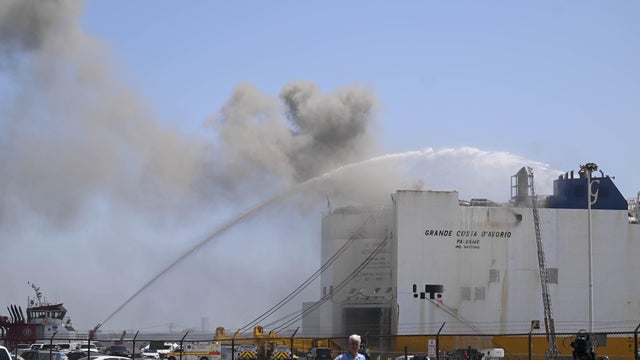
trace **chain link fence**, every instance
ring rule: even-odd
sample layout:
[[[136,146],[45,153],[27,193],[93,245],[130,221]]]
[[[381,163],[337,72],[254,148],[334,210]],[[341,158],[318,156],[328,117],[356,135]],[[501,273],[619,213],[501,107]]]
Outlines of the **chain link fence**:
[[[550,347],[545,334],[526,333],[506,335],[448,334],[385,336],[361,335],[373,360],[499,360],[494,357],[502,352],[504,360],[547,360]],[[255,360],[274,360],[268,350],[278,346],[287,346],[291,351],[291,357],[301,360],[319,360],[308,358],[309,350],[315,347],[330,347],[332,359],[346,350],[349,333],[338,337],[313,338],[307,337],[287,337],[268,335],[258,337],[234,336],[220,336],[204,333],[137,334],[131,337],[119,339],[116,335],[98,333],[92,340],[87,335],[69,339],[38,339],[36,343],[45,344],[44,348],[56,350],[56,346],[68,348],[68,360],[78,360],[73,353],[77,344],[91,342],[101,351],[114,344],[124,345],[132,358],[142,359],[141,349],[153,343],[159,342],[177,344],[183,349],[186,344],[207,342],[220,344],[219,356],[203,356],[199,358],[182,360],[252,360],[238,358],[237,349],[240,345],[250,344],[256,347]],[[640,360],[638,334],[637,332],[623,332],[590,334],[590,339],[595,355],[595,360]],[[556,345],[558,353],[553,357],[560,360],[574,359],[572,343],[576,340],[578,333],[556,333]],[[4,343],[15,354],[19,353],[18,344]],[[159,358],[163,358],[165,354],[159,354]],[[25,347],[32,344],[21,344]],[[497,352],[491,349],[502,349]]]

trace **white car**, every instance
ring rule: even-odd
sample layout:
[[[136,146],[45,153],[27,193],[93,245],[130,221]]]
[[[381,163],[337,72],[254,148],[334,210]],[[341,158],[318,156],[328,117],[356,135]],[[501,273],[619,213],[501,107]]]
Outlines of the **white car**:
[[[93,352],[98,353],[99,351],[97,347],[94,343],[88,344],[84,343],[86,344],[80,344],[78,348],[81,351],[92,353]]]
[[[131,360],[130,358],[126,357],[115,356],[107,355],[91,355],[90,360]],[[90,357],[85,357],[78,359],[79,360],[89,360],[89,358]]]
[[[151,349],[147,347],[148,348],[143,348],[142,351],[141,357],[144,359],[159,359],[160,357],[159,351],[155,349]],[[93,359],[94,358],[90,359],[93,360]]]
[[[415,356],[415,359],[418,360],[416,359],[424,360],[429,360],[431,359],[427,356],[419,355],[407,355],[406,358],[408,360],[413,360]],[[405,356],[403,355],[396,357],[395,360],[405,360]]]
[[[412,360],[412,359],[414,355],[407,355],[405,358],[405,355],[402,355],[397,357],[396,356],[395,360]]]

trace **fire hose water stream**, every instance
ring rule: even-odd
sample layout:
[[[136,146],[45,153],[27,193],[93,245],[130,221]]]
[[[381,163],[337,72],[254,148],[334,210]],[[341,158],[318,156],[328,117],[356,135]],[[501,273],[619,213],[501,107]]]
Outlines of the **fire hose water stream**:
[[[127,305],[142,292],[177,265],[204,246],[238,224],[250,218],[259,212],[273,204],[283,200],[288,197],[299,192],[310,189],[312,186],[321,185],[335,176],[350,170],[364,166],[369,166],[375,163],[387,161],[397,161],[407,159],[418,159],[422,157],[433,156],[435,152],[430,148],[422,150],[384,155],[371,158],[363,161],[342,166],[289,188],[238,215],[225,223],[212,233],[190,248],[149,280],[114,311],[102,322],[97,325],[93,330],[94,333]]]

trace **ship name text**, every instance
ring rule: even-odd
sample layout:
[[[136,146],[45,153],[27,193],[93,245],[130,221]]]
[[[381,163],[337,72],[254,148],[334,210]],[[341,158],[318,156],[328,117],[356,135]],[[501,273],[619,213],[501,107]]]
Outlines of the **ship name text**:
[[[449,237],[453,236],[460,237],[478,237],[505,238],[510,238],[512,234],[510,231],[488,231],[466,230],[459,230],[455,231],[448,229],[426,229],[424,234],[427,236],[432,236]]]

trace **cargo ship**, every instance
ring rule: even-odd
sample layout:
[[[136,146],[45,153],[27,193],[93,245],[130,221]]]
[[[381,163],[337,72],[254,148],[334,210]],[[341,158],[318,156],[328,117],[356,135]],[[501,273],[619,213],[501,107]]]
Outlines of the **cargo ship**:
[[[524,166],[511,179],[511,198],[506,204],[483,199],[461,200],[457,191],[398,190],[391,194],[392,205],[383,207],[346,207],[327,210],[322,219],[322,261],[332,261],[332,266],[322,274],[321,294],[331,299],[318,307],[318,314],[303,320],[303,329],[317,329],[316,335],[359,333],[369,335],[371,345],[383,348],[395,348],[388,335],[493,335],[505,337],[533,332],[536,324],[542,323],[540,332],[547,332],[548,341],[556,342],[555,334],[574,333],[584,330],[593,333],[633,332],[640,323],[640,226],[638,222],[638,198],[626,199],[615,186],[612,178],[599,170],[596,164],[588,163],[573,171],[560,174],[554,181],[552,195],[535,194],[533,170]],[[622,336],[619,351],[631,351],[636,345],[626,336]],[[619,340],[605,337],[598,346],[611,346]],[[482,347],[492,347],[498,342],[495,337]],[[559,352],[571,352],[565,340]],[[346,246],[346,251],[336,260],[332,258]]]

